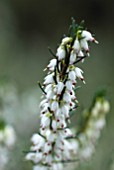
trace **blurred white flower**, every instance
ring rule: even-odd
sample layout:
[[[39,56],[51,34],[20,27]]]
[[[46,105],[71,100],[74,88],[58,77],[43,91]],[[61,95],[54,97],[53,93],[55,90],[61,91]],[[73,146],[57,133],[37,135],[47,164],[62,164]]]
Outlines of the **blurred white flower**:
[[[12,127],[9,125],[7,125],[4,130],[4,133],[5,143],[8,147],[12,147],[14,144],[16,140],[16,135],[14,130],[13,127]]]

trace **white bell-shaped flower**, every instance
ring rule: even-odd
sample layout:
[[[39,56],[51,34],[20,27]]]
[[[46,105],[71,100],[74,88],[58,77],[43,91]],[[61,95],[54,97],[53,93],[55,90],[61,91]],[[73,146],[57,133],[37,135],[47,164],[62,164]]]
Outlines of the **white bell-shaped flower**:
[[[48,75],[44,78],[45,82],[44,80],[44,85],[46,85],[50,83],[53,83],[54,81],[54,77],[53,79],[54,73],[52,73]]]
[[[65,91],[64,95],[63,96],[63,101],[67,102],[65,103],[70,103],[71,101],[71,96],[68,91]]]
[[[64,114],[63,116],[62,114],[57,121],[57,126],[58,128],[62,128],[62,129],[66,127],[67,125],[65,118]]]
[[[94,39],[92,35],[89,31],[83,30],[81,36],[82,34],[83,39],[84,37],[86,41],[94,41]]]
[[[64,87],[64,83],[62,82],[58,82],[57,87],[57,95],[61,95],[61,93]]]
[[[30,160],[34,162],[34,163],[38,163],[42,160],[43,156],[42,152],[33,153],[31,152],[27,154],[25,159],[28,160]]]
[[[51,90],[47,92],[46,96],[48,100],[51,99],[53,99],[55,95],[54,91],[52,90]]]
[[[64,48],[65,47],[61,45],[61,46],[58,47],[56,55],[57,56],[59,61],[65,58],[66,53]]]
[[[59,107],[59,105],[57,101],[53,101],[51,105],[51,109],[52,111],[56,111]]]
[[[83,72],[80,68],[76,67],[75,70],[76,75],[79,79],[83,80],[84,78],[82,74],[83,74]]]
[[[71,92],[73,87],[72,82],[73,81],[68,80],[66,83],[66,89],[70,91]]]
[[[52,165],[52,161],[53,159],[51,154],[48,154],[45,159],[45,162],[49,165],[51,166]]]
[[[54,59],[50,60],[50,62],[47,67],[48,69],[52,71],[53,69],[56,65],[57,61],[57,59]]]
[[[67,128],[63,131],[64,133],[64,137],[70,137],[74,136],[72,132],[69,128]]]
[[[52,146],[50,142],[46,142],[44,147],[44,151],[43,151],[45,155],[48,155],[52,148]]]
[[[76,60],[76,53],[74,51],[73,49],[70,55],[70,64],[73,64]]]
[[[70,81],[75,82],[76,76],[76,74],[74,70],[73,70],[69,72],[68,76],[69,80],[72,80]]]
[[[108,101],[104,101],[102,105],[103,110],[105,113],[109,112],[110,109],[110,105]]]
[[[80,42],[81,48],[85,50],[87,54],[89,51],[89,47],[87,42],[85,38],[81,39]]]
[[[50,118],[45,115],[43,115],[41,119],[41,125],[42,129],[44,129],[50,125]]]
[[[42,108],[43,108],[48,101],[47,99],[43,99],[40,103],[39,107]]]
[[[53,132],[56,132],[57,130],[57,124],[56,120],[52,120],[52,126]]]
[[[46,93],[52,90],[53,86],[52,84],[49,84],[45,86],[45,91]]]
[[[76,38],[74,42],[73,48],[76,52],[78,54],[81,48],[79,40]]]
[[[69,106],[67,105],[63,105],[61,108],[62,114],[66,117],[64,118],[69,119]]]
[[[16,140],[16,135],[14,130],[12,126],[8,125],[7,124],[4,130],[4,133],[5,143],[8,147],[12,147],[14,144]]]
[[[66,44],[71,42],[72,41],[72,37],[66,37],[62,39],[62,45],[66,45]]]
[[[51,131],[53,130],[48,129],[46,132],[45,136],[46,136],[47,141],[51,143],[55,141],[56,137],[56,134]]]
[[[45,142],[44,138],[39,135],[40,134],[35,133],[35,135],[34,133],[31,139],[32,144],[33,142],[33,145],[39,145]]]

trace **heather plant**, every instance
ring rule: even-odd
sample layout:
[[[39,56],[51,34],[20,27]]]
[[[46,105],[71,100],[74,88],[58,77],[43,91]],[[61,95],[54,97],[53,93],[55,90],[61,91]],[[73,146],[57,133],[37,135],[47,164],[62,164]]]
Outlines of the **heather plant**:
[[[109,111],[109,103],[105,98],[104,93],[100,92],[95,96],[92,104],[89,109],[87,109],[83,112],[82,117],[83,123],[77,128],[70,128],[71,118],[77,112],[78,102],[76,93],[78,88],[78,81],[82,81],[85,85],[85,79],[83,75],[84,73],[82,69],[78,65],[79,63],[83,63],[85,59],[90,56],[90,43],[94,43],[98,44],[98,42],[95,38],[84,26],[84,22],[81,22],[79,25],[75,23],[75,19],[72,19],[72,23],[69,29],[69,33],[63,37],[57,49],[56,53],[53,53],[51,49],[48,49],[54,58],[51,59],[45,70],[48,74],[45,76],[43,84],[38,83],[42,91],[42,100],[40,104],[40,127],[38,132],[33,134],[31,138],[32,145],[26,155],[26,160],[33,162],[33,170],[59,170],[63,169],[63,165],[67,165],[67,163],[72,162],[78,162],[84,160],[88,160],[91,156],[95,150],[95,147],[97,140],[100,136],[101,131],[105,124],[106,123],[105,118],[106,113]]]

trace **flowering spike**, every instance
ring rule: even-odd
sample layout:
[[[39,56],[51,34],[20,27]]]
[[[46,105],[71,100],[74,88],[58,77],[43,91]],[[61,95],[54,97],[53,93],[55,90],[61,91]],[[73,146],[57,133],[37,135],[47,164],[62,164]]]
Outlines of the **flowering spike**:
[[[34,144],[32,145],[30,153],[27,154],[26,159],[30,160],[36,164],[33,169],[34,170],[41,169],[48,170],[62,170],[62,163],[71,162],[75,160],[76,155],[78,155],[78,158],[83,158],[88,157],[93,153],[94,147],[90,147],[88,146],[81,148],[87,138],[90,137],[92,142],[92,134],[89,130],[92,118],[97,116],[99,112],[105,113],[109,110],[108,103],[104,102],[104,103],[95,104],[91,110],[91,116],[90,122],[86,122],[84,127],[80,131],[75,134],[73,134],[69,128],[70,119],[77,107],[77,102],[76,91],[79,87],[77,85],[78,79],[84,82],[83,72],[76,64],[83,60],[89,56],[89,47],[88,42],[97,42],[90,32],[84,29],[83,22],[79,25],[76,24],[74,19],[72,19],[72,24],[69,30],[69,35],[63,38],[57,50],[56,55],[49,49],[49,50],[54,57],[49,63],[47,67],[47,71],[48,71],[47,75],[44,79],[44,84],[43,82],[44,88],[43,93],[44,93],[42,102],[40,104],[41,112],[41,116],[40,134],[34,134],[30,141]],[[100,118],[99,121],[95,122],[94,126],[95,130],[100,131],[105,124],[105,120]],[[98,138],[97,133],[94,139]]]

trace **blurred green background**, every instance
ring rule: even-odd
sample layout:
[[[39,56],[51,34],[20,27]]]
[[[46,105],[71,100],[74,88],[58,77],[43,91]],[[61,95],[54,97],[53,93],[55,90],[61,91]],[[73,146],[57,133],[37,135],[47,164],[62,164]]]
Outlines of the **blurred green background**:
[[[93,44],[91,46],[91,57],[79,66],[85,71],[85,79],[87,83],[86,85],[82,85],[82,88],[78,92],[78,98],[83,108],[86,107],[91,103],[91,99],[95,91],[100,87],[106,87],[111,105],[111,111],[107,118],[107,125],[103,132],[95,153],[91,161],[79,167],[80,170],[109,170],[111,161],[114,157],[114,139],[113,126],[114,122],[113,107],[112,107],[114,99],[114,80],[113,76],[114,70],[114,58],[113,54],[114,44],[114,14],[113,1],[99,0],[59,0],[51,0],[47,1],[35,0],[0,0],[0,75],[6,76],[15,83],[19,93],[21,94],[29,89],[36,89],[37,87],[37,80],[42,82],[45,74],[43,70],[46,66],[48,62],[52,57],[48,51],[48,47],[49,45],[54,52],[63,34],[67,34],[69,25],[70,25],[72,15],[79,24],[81,20],[85,20],[86,27],[93,33],[95,33],[96,38],[99,42],[99,45]],[[30,145],[29,141],[32,133],[36,130],[37,126],[36,115],[24,115],[20,113],[20,117],[17,112],[15,115],[20,118],[15,120],[18,121],[14,123],[17,133],[18,139],[14,150],[10,159],[10,161],[6,167],[6,170],[28,170],[32,168],[29,163],[24,161],[24,155],[22,151],[27,149]],[[36,91],[39,103],[41,93],[37,90]]]

